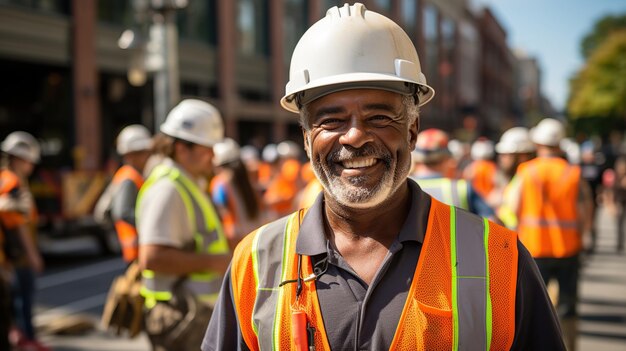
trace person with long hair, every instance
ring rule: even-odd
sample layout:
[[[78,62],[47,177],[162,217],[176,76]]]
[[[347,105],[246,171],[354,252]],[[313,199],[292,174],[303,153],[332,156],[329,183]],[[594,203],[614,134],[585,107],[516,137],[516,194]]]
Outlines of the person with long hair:
[[[213,162],[218,171],[211,181],[210,187],[213,201],[221,218],[225,233],[233,249],[240,239],[263,223],[264,214],[260,199],[249,178],[245,164],[241,161],[239,145],[233,139],[228,138],[214,147],[215,155]]]

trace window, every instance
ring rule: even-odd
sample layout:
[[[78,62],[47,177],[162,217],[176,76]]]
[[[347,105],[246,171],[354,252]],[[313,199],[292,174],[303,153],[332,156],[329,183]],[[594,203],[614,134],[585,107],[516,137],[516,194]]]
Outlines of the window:
[[[284,4],[285,8],[283,25],[284,25],[283,31],[284,41],[284,54],[285,62],[289,63],[292,52],[301,36],[302,36],[308,27],[308,14],[306,1],[302,0],[285,0]]]
[[[177,23],[180,37],[195,40],[214,45],[217,43],[217,32],[216,34],[217,18],[215,0],[203,0],[201,1],[189,1],[187,7],[177,12]]]
[[[418,2],[417,0],[402,0],[401,5],[401,16],[404,28],[408,35],[413,39],[415,35],[416,31],[417,16]]]
[[[434,86],[438,80],[438,63],[439,59],[438,46],[438,10],[433,4],[426,4],[424,8],[424,34],[426,57],[425,74],[430,86]]]
[[[268,14],[266,1],[258,0],[239,0],[238,5],[237,25],[238,35],[238,48],[240,53],[247,55],[262,55],[267,56],[269,52],[268,43],[268,28],[267,24]]]

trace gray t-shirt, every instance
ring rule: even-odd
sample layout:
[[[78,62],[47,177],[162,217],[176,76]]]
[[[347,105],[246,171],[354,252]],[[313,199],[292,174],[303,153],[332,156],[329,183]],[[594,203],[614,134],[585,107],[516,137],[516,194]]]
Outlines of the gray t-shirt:
[[[183,201],[173,181],[167,177],[163,177],[155,182],[143,195],[141,201],[138,205],[138,210],[137,227],[140,245],[159,245],[170,246],[180,248],[193,241],[193,234],[194,227],[188,215]],[[170,159],[164,159],[163,164],[178,169],[190,179],[193,179],[173,161]],[[207,185],[200,181],[195,182],[201,188]]]

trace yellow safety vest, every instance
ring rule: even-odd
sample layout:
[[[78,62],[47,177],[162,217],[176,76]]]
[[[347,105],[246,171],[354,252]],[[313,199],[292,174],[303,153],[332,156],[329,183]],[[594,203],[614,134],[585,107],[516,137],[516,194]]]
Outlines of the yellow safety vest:
[[[139,193],[137,210],[139,209],[144,194],[160,179],[166,177],[172,181],[182,199],[186,209],[187,215],[195,227],[194,231],[195,251],[199,253],[222,254],[229,252],[228,243],[224,235],[222,227],[215,210],[209,199],[192,180],[187,177],[177,168],[165,165],[159,165],[154,169]],[[146,307],[151,308],[159,301],[169,301],[172,297],[173,284],[180,278],[175,276],[162,274],[149,270],[143,270],[142,275],[142,284],[141,293],[144,297]],[[214,302],[217,298],[221,284],[221,274],[211,271],[191,273],[184,284],[200,301],[209,302]],[[137,216],[139,221],[139,212]]]

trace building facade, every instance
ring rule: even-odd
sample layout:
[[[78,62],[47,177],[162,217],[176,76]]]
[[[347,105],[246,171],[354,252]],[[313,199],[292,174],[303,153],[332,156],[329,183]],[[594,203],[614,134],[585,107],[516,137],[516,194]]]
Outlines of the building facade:
[[[5,78],[0,96],[0,138],[17,129],[29,131],[42,141],[45,163],[51,167],[85,170],[101,170],[114,152],[114,137],[121,128],[132,123],[142,123],[154,131],[154,80],[149,74],[142,85],[131,84],[127,78],[132,51],[118,48],[118,38],[125,29],[136,28],[142,20],[132,6],[132,0],[0,0],[0,70]],[[284,92],[290,56],[300,36],[332,6],[341,5],[344,1],[316,0],[190,0],[185,8],[177,11],[179,77],[181,97],[198,97],[215,104],[223,114],[227,134],[245,144],[261,147],[267,143],[289,139],[300,141],[301,133],[295,117],[281,108],[278,102]],[[501,118],[512,114],[514,95],[512,66],[506,45],[506,34],[494,16],[487,9],[482,13],[470,10],[466,0],[365,0],[366,6],[390,17],[403,26],[416,45],[425,75],[437,92],[435,99],[422,110],[422,127],[437,127],[450,131],[458,130],[468,114],[476,115],[481,129],[496,132]]]

